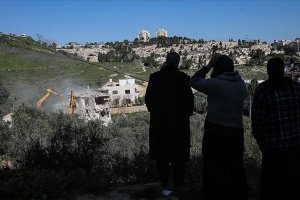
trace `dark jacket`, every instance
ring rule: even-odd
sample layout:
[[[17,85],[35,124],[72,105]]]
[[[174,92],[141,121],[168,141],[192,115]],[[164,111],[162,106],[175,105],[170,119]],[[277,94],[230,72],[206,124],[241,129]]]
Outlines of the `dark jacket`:
[[[237,71],[231,72],[224,72],[213,78],[207,79],[205,78],[208,71],[206,68],[202,68],[192,77],[190,83],[193,88],[203,93],[208,95],[207,99],[208,105],[208,109],[206,119],[206,121],[220,125],[235,128],[243,128],[243,103],[247,95],[247,89],[245,83]]]
[[[190,77],[176,68],[166,66],[159,71],[150,75],[149,82],[146,93],[145,99],[148,110],[150,113],[150,128],[149,132],[150,148],[150,158],[155,160],[170,161],[181,161],[189,159],[190,149],[190,123],[189,118],[193,113],[193,104],[194,98],[189,83]]]

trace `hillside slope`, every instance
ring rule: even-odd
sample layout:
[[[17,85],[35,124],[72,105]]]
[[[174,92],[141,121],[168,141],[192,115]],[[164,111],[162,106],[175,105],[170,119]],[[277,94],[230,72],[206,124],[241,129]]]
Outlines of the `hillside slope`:
[[[63,93],[68,92],[72,89],[87,88],[87,86],[94,87],[94,88],[107,82],[112,77],[115,81],[120,78],[124,78],[124,75],[134,76],[146,80],[148,79],[150,73],[156,69],[150,69],[144,72],[141,67],[137,66],[134,62],[130,63],[102,63],[92,64],[70,58],[66,56],[54,53],[30,38],[23,38],[12,36],[2,35],[0,38],[0,79],[4,86],[10,93],[9,101],[2,105],[0,110],[4,114],[11,111],[13,106],[22,104],[22,103],[34,105],[37,101],[45,92],[46,88],[53,88]],[[117,70],[121,73],[116,73]],[[111,69],[112,71],[105,69]]]

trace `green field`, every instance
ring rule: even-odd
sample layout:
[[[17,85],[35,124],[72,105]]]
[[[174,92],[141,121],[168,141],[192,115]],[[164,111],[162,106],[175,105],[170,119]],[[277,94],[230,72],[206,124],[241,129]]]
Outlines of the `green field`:
[[[1,47],[0,51],[5,51],[0,54],[0,72],[1,80],[10,84],[18,80],[22,80],[31,83],[37,83],[47,81],[63,79],[73,79],[81,82],[87,85],[96,86],[97,79],[103,79],[103,82],[108,81],[109,77],[124,78],[124,74],[147,80],[149,76],[155,69],[149,68],[145,71],[140,67],[136,66],[135,62],[127,63],[116,62],[108,63],[89,63],[78,61],[59,54],[41,52],[25,49],[19,49],[16,53],[15,48],[5,47],[5,50]],[[120,72],[118,74],[114,71]]]
[[[138,79],[148,80],[150,74],[157,70],[153,68],[147,68],[145,72],[142,67],[138,66],[135,62],[128,63],[122,62],[98,63],[89,63],[71,58],[66,56],[41,49],[32,47],[24,48],[17,47],[11,44],[6,44],[0,43],[0,80],[6,89],[10,92],[10,96],[8,102],[1,106],[1,110],[4,114],[12,111],[13,104],[19,105],[23,103],[31,105],[34,105],[37,101],[45,92],[46,88],[52,88],[62,93],[68,93],[72,90],[77,89],[87,88],[88,85],[91,88],[96,88],[106,83],[111,77],[115,82],[116,80],[130,76],[137,78],[137,83],[142,83]]]

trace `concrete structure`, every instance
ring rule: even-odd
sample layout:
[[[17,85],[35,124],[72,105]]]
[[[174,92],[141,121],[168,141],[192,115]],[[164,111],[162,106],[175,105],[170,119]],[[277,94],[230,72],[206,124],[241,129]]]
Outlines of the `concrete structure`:
[[[12,127],[12,117],[13,113],[8,113],[10,114],[5,115],[2,119],[5,124],[6,124],[10,127]]]
[[[145,42],[149,41],[150,37],[150,33],[146,30],[142,30],[138,35],[138,39],[141,41]]]
[[[105,85],[101,88],[101,92],[108,93],[110,97],[111,103],[112,101],[112,106],[131,106],[139,96],[138,86],[135,83],[135,79],[121,79],[117,82],[113,82],[111,78],[110,81]]]
[[[269,55],[271,52],[271,46],[267,44],[259,43],[258,44],[252,45],[250,48],[251,52],[252,50],[256,50],[261,49],[262,51],[265,55]]]
[[[89,120],[95,120],[99,119],[105,125],[107,125],[110,121],[111,123],[111,115],[109,101],[109,95],[104,93],[102,93],[99,91],[93,91],[89,89],[87,90],[78,90],[73,91],[73,92],[75,96],[75,104],[76,106],[74,110],[74,113],[78,114],[80,117],[88,121]]]
[[[158,31],[156,33],[156,37],[168,37],[167,32],[167,30],[163,29],[158,29]]]
[[[27,37],[27,35],[25,34],[21,34],[20,37]]]
[[[292,42],[289,40],[274,40],[273,45],[273,46],[278,48],[283,47],[290,44]]]

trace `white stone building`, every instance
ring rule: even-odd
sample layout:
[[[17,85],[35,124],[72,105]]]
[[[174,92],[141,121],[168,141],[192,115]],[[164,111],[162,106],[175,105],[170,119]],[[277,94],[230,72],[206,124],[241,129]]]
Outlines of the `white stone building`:
[[[28,34],[21,34],[20,37],[24,37],[24,38],[29,36],[26,35]]]
[[[145,30],[142,30],[138,35],[138,39],[141,41],[145,42],[149,41],[150,37],[150,35],[149,31]]]
[[[156,37],[168,37],[167,32],[167,30],[163,29],[158,29],[156,33]]]
[[[108,93],[113,106],[128,106],[132,105],[139,96],[140,94],[137,88],[139,87],[135,84],[135,79],[121,79],[117,82],[113,82],[111,78],[110,81],[105,85],[101,88],[101,92]]]

